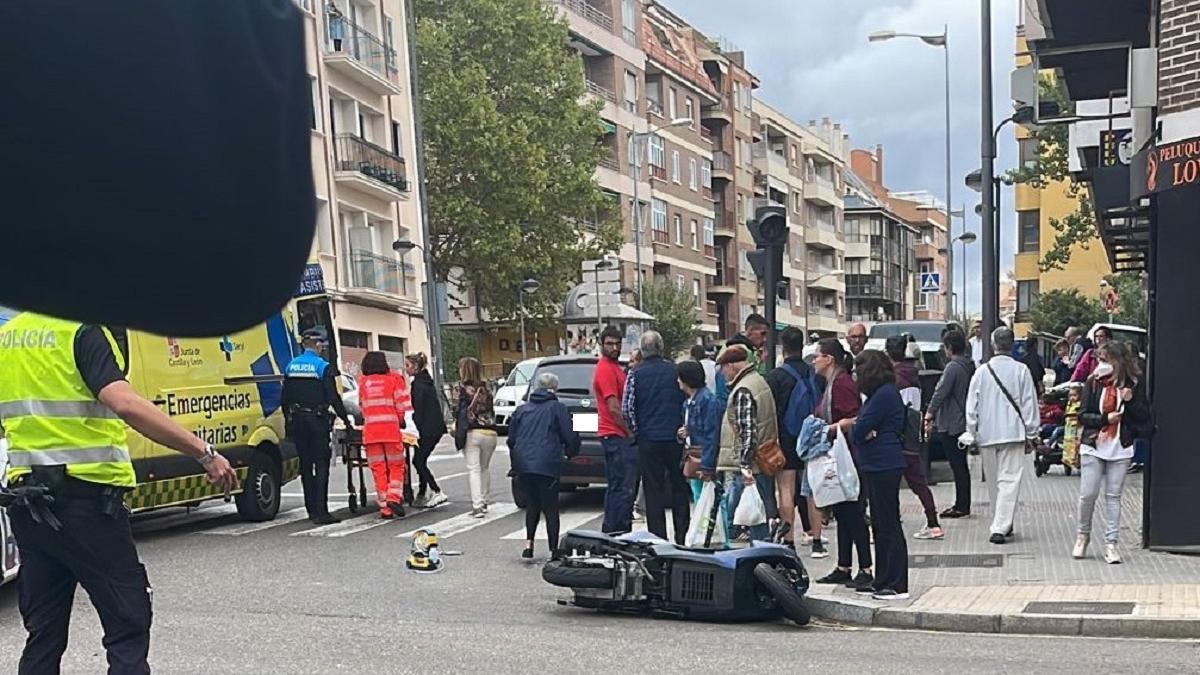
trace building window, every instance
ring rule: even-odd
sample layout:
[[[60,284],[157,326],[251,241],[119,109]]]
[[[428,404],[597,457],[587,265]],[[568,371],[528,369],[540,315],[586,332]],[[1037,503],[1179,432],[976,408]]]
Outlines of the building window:
[[[701,283],[699,279],[693,279],[692,290],[694,301],[694,305],[697,310],[702,309],[701,290]]]
[[[689,229],[691,245],[692,250],[697,251],[699,250],[699,222],[695,219],[691,219]]]
[[[1023,138],[1018,140],[1019,160],[1020,166],[1027,168],[1032,167],[1038,161],[1038,140],[1034,138]]]
[[[407,347],[406,340],[400,337],[380,334],[378,338],[379,351],[390,352],[401,357],[408,352]]]
[[[710,218],[703,218],[703,240],[706,255],[710,257],[715,257],[715,226],[714,219]]]
[[[668,88],[668,119],[673,120],[677,117],[677,91],[673,88]]]
[[[689,186],[691,190],[696,191],[698,187],[697,165],[696,160],[693,158],[689,160]]]
[[[661,169],[665,169],[665,151],[663,139],[657,135],[651,135],[648,140],[648,148],[649,162],[652,167],[657,167]]]
[[[691,120],[689,127],[695,130],[695,125],[694,102],[692,98],[688,97],[685,101],[685,107],[684,116]]]
[[[677,274],[675,278],[675,286],[679,291],[683,291],[686,287],[686,281],[685,276],[681,274]]]
[[[392,148],[393,152],[396,156],[403,156],[401,148],[402,139],[401,136],[401,127],[399,122],[393,121],[391,125]]]
[[[916,295],[916,300],[915,309],[928,309],[931,305],[930,293],[917,292]],[[917,284],[920,288],[920,275],[927,273],[934,272],[933,264],[929,261],[922,261],[919,265],[919,271]]]
[[[651,216],[654,242],[666,243],[668,235],[667,228],[667,216],[666,203],[658,199],[651,199]]]
[[[628,44],[635,46],[637,45],[637,29],[636,0],[622,0],[622,17],[623,37]]]
[[[712,185],[712,162],[708,159],[703,159],[701,163],[701,184],[703,188],[711,189]]]
[[[733,81],[733,102],[734,108],[740,110],[741,90],[741,83],[737,81]]]
[[[1017,304],[1016,309],[1018,316],[1025,316],[1036,302],[1040,289],[1038,280],[1017,281]]]
[[[638,98],[637,75],[627,69],[624,73],[624,106],[628,111],[636,114],[638,106],[637,104]]]
[[[1018,211],[1018,253],[1037,253],[1040,249],[1040,210],[1035,209],[1027,211]]]
[[[793,211],[798,214],[803,213],[803,194],[799,192],[793,192]]]
[[[743,223],[745,211],[744,204],[744,197],[742,194],[738,194],[736,200],[736,219],[737,223]]]
[[[682,217],[678,214],[676,214],[673,219],[674,242],[676,246],[683,246],[682,223]]]
[[[351,348],[367,350],[370,349],[370,333],[344,329],[338,329],[338,339],[342,348]]]
[[[671,168],[672,182],[679,185],[681,182],[680,159],[679,152],[676,150],[672,152],[672,164]]]
[[[310,86],[312,103],[311,120],[310,118],[311,129],[316,130],[320,130],[320,125],[319,112],[322,107],[320,103],[320,92],[317,85],[317,81],[315,77],[310,77]]]
[[[790,162],[793,167],[798,166],[798,153],[796,145],[792,144],[790,146]]]

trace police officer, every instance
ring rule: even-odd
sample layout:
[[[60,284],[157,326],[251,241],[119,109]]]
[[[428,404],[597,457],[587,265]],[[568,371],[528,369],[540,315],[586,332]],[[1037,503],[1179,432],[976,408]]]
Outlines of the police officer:
[[[288,421],[288,435],[296,444],[306,508],[311,522],[322,525],[339,522],[328,511],[328,482],[331,459],[330,436],[332,421],[329,410],[331,406],[349,430],[354,428],[353,422],[347,413],[336,386],[337,370],[320,356],[327,342],[325,329],[317,327],[302,332],[302,342],[305,352],[291,361],[286,368],[282,396],[282,404]]]
[[[8,509],[22,561],[18,583],[19,607],[28,635],[18,673],[57,673],[68,639],[68,630],[76,584],[82,585],[97,611],[103,627],[110,673],[147,673],[152,591],[133,541],[124,496],[137,484],[128,450],[126,424],[152,440],[196,459],[211,482],[229,494],[238,484],[236,472],[212,447],[182,428],[151,403],[140,397],[125,380],[126,358],[117,339],[125,333],[27,312],[18,314],[0,328],[0,416],[10,444],[8,478],[15,491],[29,494]]]

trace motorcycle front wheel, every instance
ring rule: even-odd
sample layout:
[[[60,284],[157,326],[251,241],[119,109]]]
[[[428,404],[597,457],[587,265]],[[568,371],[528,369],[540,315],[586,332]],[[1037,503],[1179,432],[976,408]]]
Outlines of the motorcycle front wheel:
[[[801,626],[807,625],[811,619],[811,614],[804,602],[803,596],[798,592],[782,572],[768,563],[759,563],[753,570],[755,578],[779,603],[784,614],[788,619]]]

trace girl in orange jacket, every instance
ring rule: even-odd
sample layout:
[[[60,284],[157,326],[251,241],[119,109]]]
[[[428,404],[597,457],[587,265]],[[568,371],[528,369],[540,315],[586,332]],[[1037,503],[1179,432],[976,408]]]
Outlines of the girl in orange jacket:
[[[365,355],[361,364],[361,374],[358,381],[360,407],[364,418],[363,431],[363,443],[368,462],[374,479],[381,518],[388,519],[403,515],[403,491],[406,469],[402,433],[405,412],[412,410],[411,399],[405,377],[391,370],[383,352],[373,350]]]

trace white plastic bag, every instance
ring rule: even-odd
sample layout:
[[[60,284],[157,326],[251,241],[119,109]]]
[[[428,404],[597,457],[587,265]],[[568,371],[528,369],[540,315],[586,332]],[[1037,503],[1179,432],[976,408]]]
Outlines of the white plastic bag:
[[[821,508],[839,503],[857,500],[860,487],[856,468],[845,437],[839,427],[829,453],[809,460],[806,466],[806,474],[816,505]]]
[[[700,496],[693,508],[689,528],[685,537],[685,545],[689,547],[704,547],[708,533],[711,527],[712,533],[709,542],[709,547],[721,547],[726,540],[724,519],[718,506],[715,519],[713,515],[713,508],[716,503],[716,484],[711,481],[704,481]]]
[[[739,502],[735,511],[733,525],[750,527],[766,523],[766,513],[763,501],[756,484],[744,486]]]

